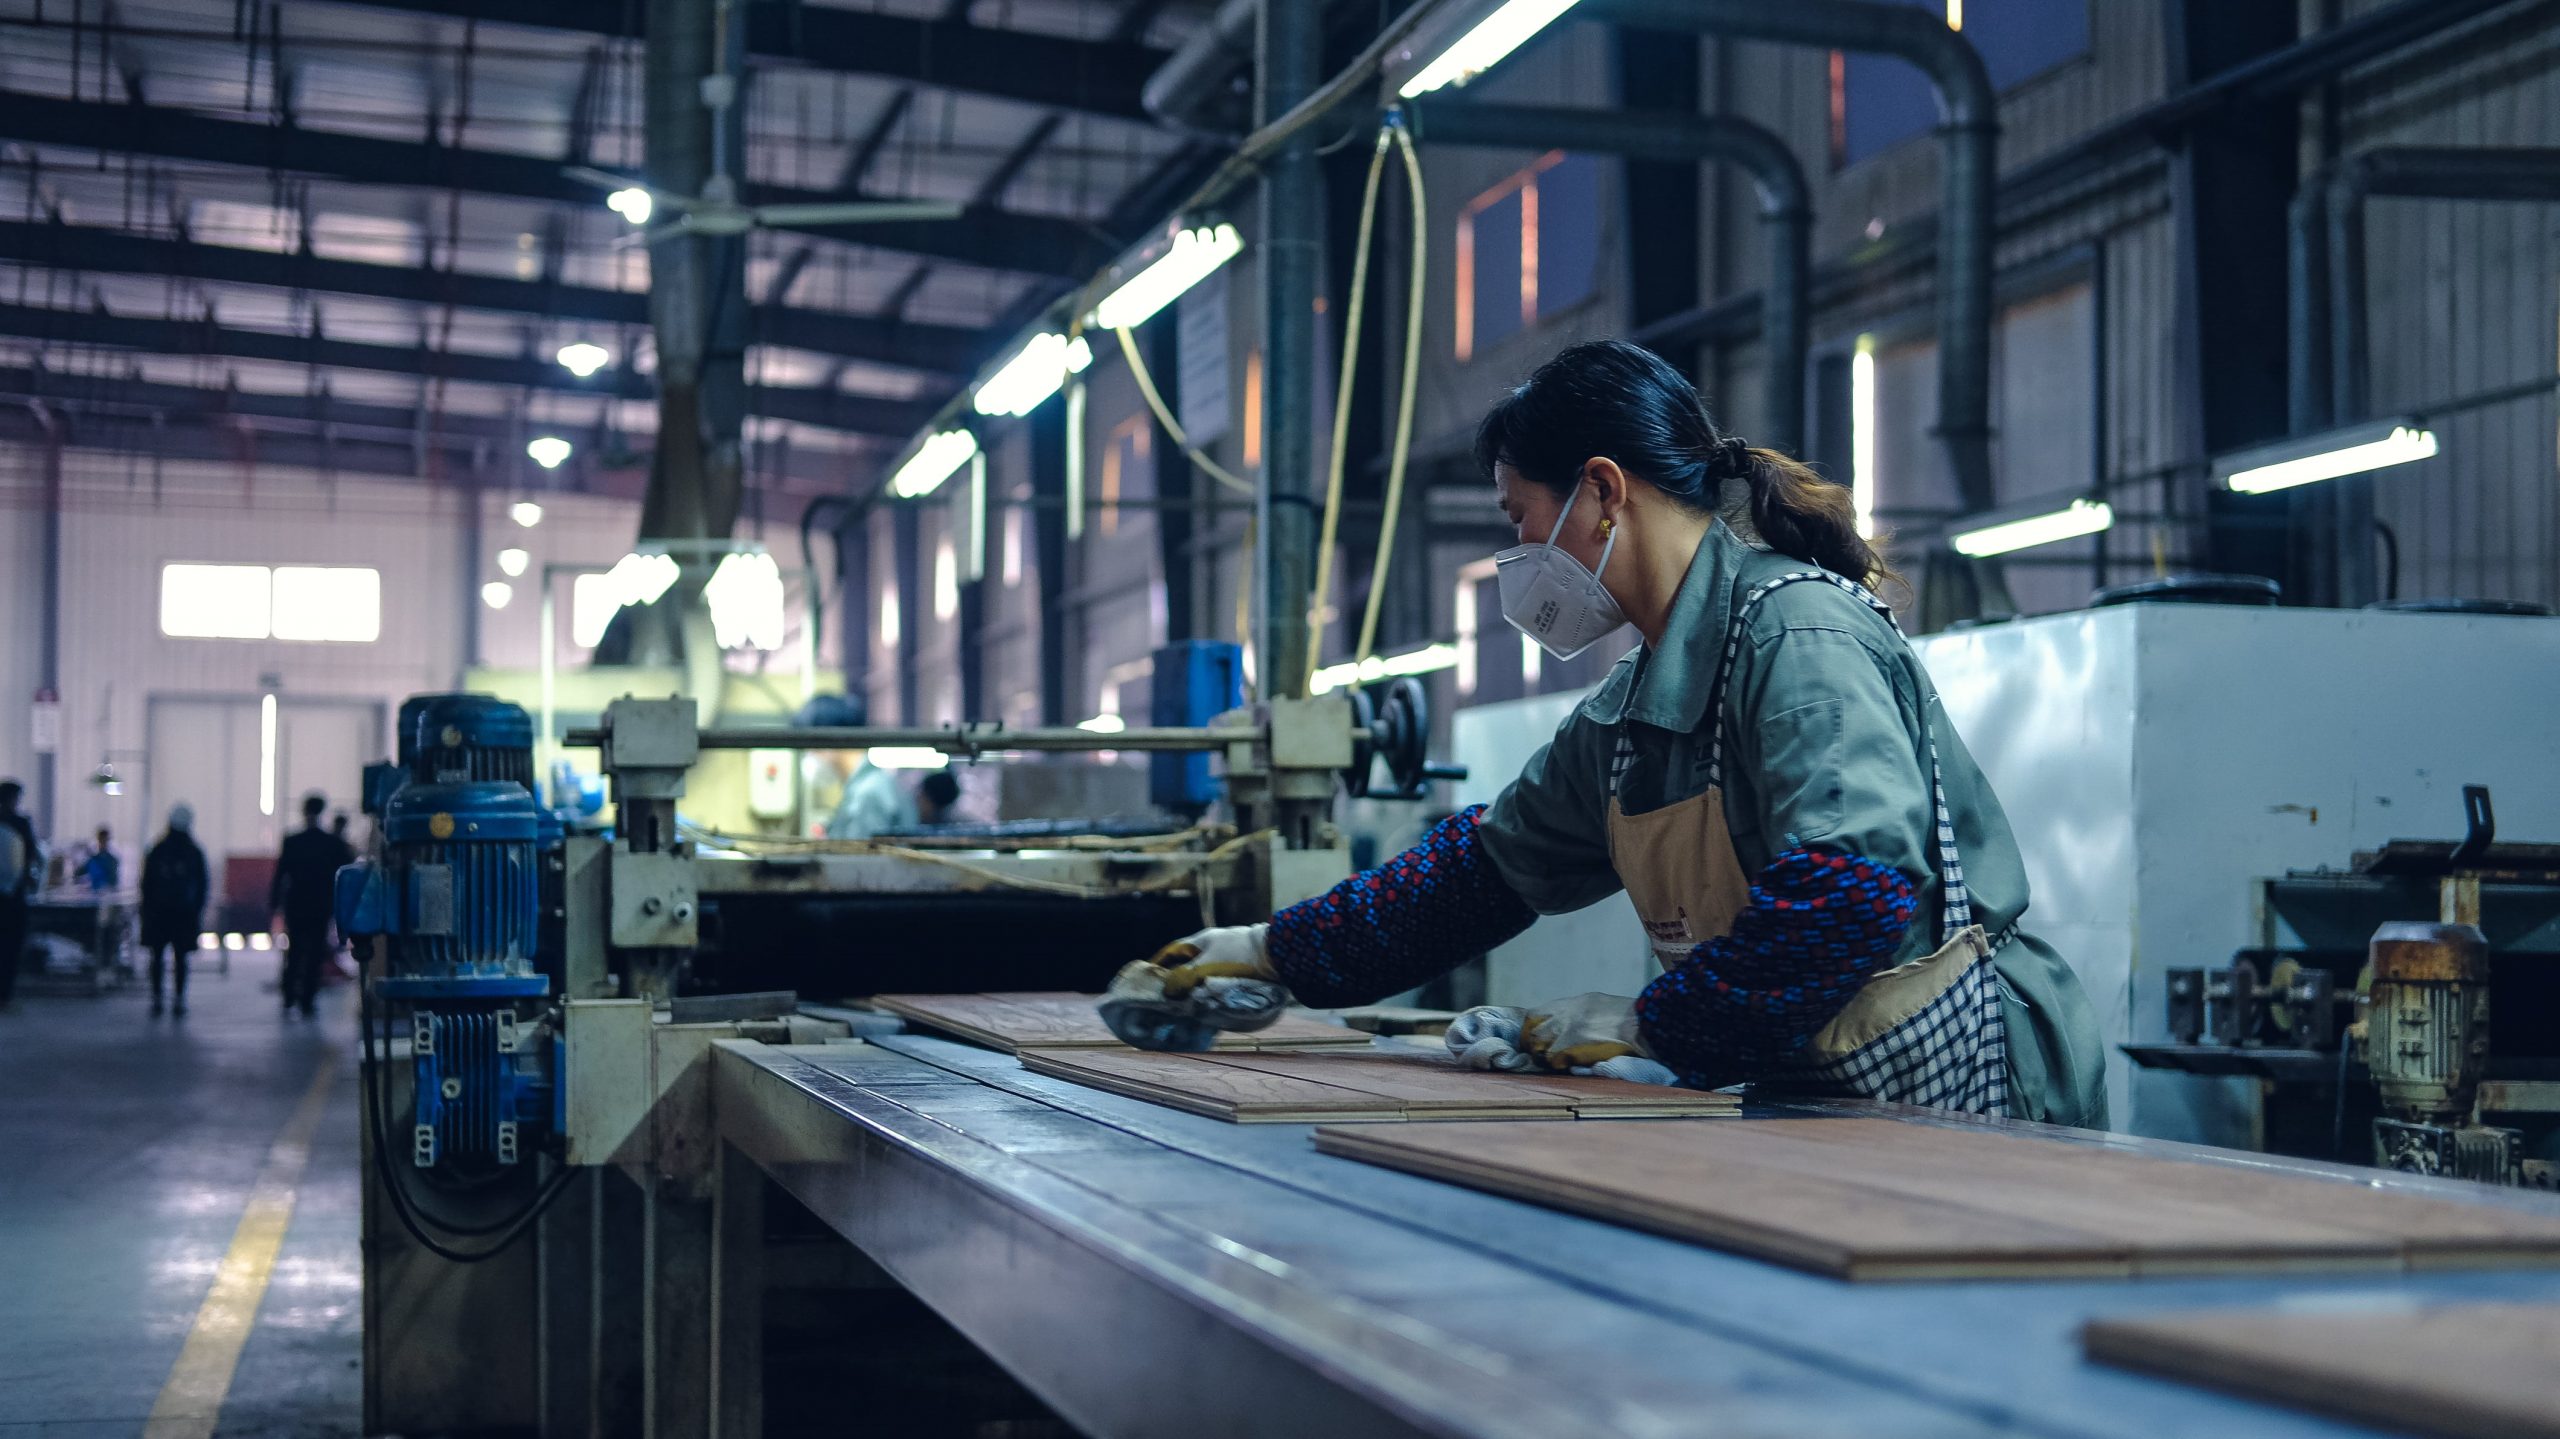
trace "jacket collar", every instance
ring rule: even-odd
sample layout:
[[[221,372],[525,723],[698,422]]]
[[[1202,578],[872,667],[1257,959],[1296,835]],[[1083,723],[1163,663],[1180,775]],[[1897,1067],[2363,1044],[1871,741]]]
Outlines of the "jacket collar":
[[[1768,568],[1774,554],[1745,543],[1719,518],[1703,538],[1675,595],[1660,651],[1640,644],[1616,665],[1581,710],[1595,722],[1612,726],[1629,719],[1677,733],[1694,733],[1703,720],[1724,648],[1737,592],[1747,572]]]

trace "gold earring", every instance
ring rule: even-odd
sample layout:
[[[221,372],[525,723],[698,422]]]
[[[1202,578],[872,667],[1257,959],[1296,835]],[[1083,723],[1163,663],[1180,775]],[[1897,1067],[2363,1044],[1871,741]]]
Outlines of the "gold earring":
[[[1599,531],[1604,538],[1613,534],[1615,525],[1614,519],[1604,516],[1600,522]]]

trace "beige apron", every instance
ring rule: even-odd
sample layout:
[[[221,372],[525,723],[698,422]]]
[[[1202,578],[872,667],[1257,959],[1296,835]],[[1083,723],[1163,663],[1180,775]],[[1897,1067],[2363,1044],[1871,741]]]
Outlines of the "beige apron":
[[[2005,1019],[1990,958],[1995,946],[1973,922],[1932,741],[1929,746],[1942,898],[1938,950],[1870,978],[1784,1072],[1753,1076],[1755,1081],[1996,1115],[2007,1113]],[[1725,684],[1752,611],[1768,593],[1788,583],[1811,580],[1838,584],[1890,619],[1890,611],[1861,587],[1825,571],[1781,575],[1754,588],[1737,608],[1711,692],[1709,786],[1697,796],[1640,814],[1625,813],[1618,791],[1634,750],[1622,726],[1612,765],[1607,829],[1612,863],[1642,922],[1656,960],[1666,970],[1687,960],[1695,944],[1725,936],[1749,901],[1751,883],[1738,858],[1726,822],[1721,781]]]

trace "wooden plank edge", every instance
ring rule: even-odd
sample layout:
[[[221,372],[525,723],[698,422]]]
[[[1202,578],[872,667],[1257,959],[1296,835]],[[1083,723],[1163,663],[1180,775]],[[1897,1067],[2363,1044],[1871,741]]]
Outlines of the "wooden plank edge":
[[[2385,1380],[2353,1373],[2319,1374],[2276,1367],[2257,1351],[2186,1342],[2158,1331],[2161,1316],[2124,1320],[2097,1319],[2083,1325],[2079,1335],[2085,1356],[2091,1361],[2272,1406],[2334,1417],[2388,1429],[2440,1435],[2452,1439],[2560,1433],[2560,1425],[2548,1422],[2538,1428],[2521,1427],[2512,1412],[2467,1402],[2463,1395],[2444,1393],[2414,1395],[2395,1389]]]

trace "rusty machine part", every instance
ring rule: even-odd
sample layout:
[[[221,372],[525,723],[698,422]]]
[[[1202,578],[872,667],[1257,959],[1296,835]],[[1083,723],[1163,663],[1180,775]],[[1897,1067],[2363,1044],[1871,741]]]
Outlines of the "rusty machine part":
[[[2375,1123],[2377,1162],[2388,1168],[2514,1184],[2522,1162],[2519,1131],[2478,1125],[2474,1111],[2490,1053],[2490,972],[2487,940],[2474,925],[2396,921],[2378,928],[2369,946],[2370,998],[2366,1019],[2365,1056],[2386,1114]]]

